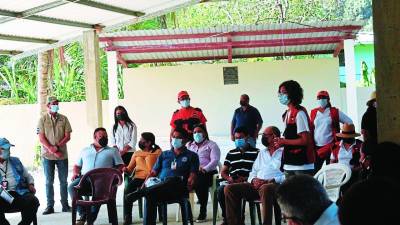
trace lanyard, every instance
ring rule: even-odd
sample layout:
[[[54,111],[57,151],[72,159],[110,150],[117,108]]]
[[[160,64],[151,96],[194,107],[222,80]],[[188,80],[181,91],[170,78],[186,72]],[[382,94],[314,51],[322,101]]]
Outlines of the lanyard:
[[[0,169],[4,174],[3,179],[6,179],[7,175],[8,167],[8,159],[6,162],[6,167],[4,171],[1,167]]]

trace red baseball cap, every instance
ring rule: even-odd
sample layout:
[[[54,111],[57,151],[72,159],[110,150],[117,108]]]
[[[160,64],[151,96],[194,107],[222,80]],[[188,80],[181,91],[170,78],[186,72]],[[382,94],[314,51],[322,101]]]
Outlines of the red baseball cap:
[[[185,96],[189,96],[188,92],[186,91],[180,91],[178,94],[178,99],[180,99],[180,98]]]
[[[323,91],[319,91],[317,94],[317,97],[324,96],[328,98],[330,98],[329,93],[327,91],[321,90]]]

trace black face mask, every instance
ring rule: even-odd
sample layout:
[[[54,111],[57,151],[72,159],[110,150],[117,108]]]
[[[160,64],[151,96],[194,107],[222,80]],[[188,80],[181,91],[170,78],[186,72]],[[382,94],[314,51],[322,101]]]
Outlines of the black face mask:
[[[266,136],[262,136],[262,137],[261,141],[264,146],[267,147],[269,146],[269,142],[267,137]]]
[[[116,115],[117,120],[121,120],[125,121],[126,119],[126,113],[122,113],[118,115]]]
[[[139,142],[138,145],[141,150],[144,150],[145,148],[145,146],[143,142]]]
[[[243,106],[248,106],[248,103],[244,101],[240,101],[240,105]]]
[[[108,138],[107,137],[104,137],[100,138],[98,142],[99,142],[99,143],[102,147],[106,147],[108,143]]]
[[[353,138],[343,138],[343,142],[347,144],[351,144],[354,143],[355,139]]]

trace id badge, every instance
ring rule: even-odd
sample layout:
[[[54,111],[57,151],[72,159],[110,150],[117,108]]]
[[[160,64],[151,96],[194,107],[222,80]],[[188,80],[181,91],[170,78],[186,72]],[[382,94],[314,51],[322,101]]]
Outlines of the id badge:
[[[175,160],[171,163],[171,168],[172,170],[176,170],[177,164]]]
[[[7,190],[8,186],[8,181],[3,179],[1,182],[1,187],[5,190]]]

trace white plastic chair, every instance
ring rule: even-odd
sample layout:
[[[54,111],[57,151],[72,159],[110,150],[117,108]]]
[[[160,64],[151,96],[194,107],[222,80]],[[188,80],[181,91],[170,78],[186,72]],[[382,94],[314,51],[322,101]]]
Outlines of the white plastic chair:
[[[324,187],[330,199],[334,202],[336,202],[340,195],[340,187],[349,181],[352,172],[349,166],[339,163],[334,163],[327,165],[323,165],[322,167],[314,176]]]

